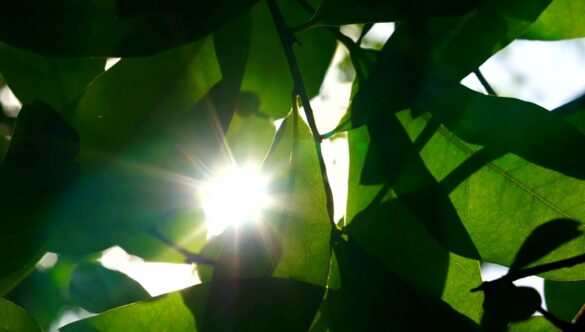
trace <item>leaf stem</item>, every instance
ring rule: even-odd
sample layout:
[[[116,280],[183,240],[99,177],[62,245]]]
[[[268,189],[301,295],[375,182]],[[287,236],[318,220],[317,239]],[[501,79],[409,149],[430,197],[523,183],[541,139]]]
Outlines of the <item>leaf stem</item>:
[[[147,232],[154,237],[164,243],[168,246],[172,248],[187,258],[187,262],[191,263],[208,265],[215,266],[216,261],[205,257],[199,254],[193,253],[182,247],[163,235],[159,231],[154,228],[147,231]]]
[[[497,94],[493,88],[491,86],[485,77],[481,72],[479,68],[478,68],[473,72],[480,82],[489,95],[497,96]]]
[[[510,282],[530,276],[539,274],[563,268],[568,268],[580,264],[585,263],[585,253],[577,256],[554,262],[544,264],[519,270],[511,272],[498,279],[491,281],[484,282],[479,286],[471,290],[472,292],[479,291],[484,291],[496,283],[506,282]]]
[[[328,178],[325,164],[321,150],[321,143],[323,139],[318,130],[314,117],[314,113],[310,104],[310,100],[307,93],[293,48],[293,45],[299,43],[291,30],[287,26],[281,12],[275,0],[267,0],[268,5],[276,27],[287,60],[294,84],[294,94],[300,98],[303,109],[307,119],[308,124],[311,130],[317,151],[319,162],[327,203],[327,208],[330,222],[335,229],[337,229],[333,216],[333,200],[332,193]]]

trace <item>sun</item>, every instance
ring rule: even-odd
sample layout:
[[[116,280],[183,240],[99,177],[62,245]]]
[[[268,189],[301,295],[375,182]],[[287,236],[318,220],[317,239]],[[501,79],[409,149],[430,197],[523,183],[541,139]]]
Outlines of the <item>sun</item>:
[[[261,217],[264,210],[270,205],[271,201],[268,192],[268,179],[262,175],[258,167],[248,166],[243,167],[231,166],[217,173],[208,181],[203,184],[198,191],[198,195],[206,218],[207,230],[208,238],[219,234],[224,231],[227,227],[244,223],[258,221]]]

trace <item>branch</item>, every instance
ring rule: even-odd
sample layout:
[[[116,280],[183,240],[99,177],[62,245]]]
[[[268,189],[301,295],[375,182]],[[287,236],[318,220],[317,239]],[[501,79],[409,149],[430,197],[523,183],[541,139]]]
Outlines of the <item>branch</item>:
[[[539,274],[563,268],[568,268],[573,266],[579,264],[585,263],[585,253],[580,255],[559,261],[544,264],[528,268],[510,272],[504,276],[495,280],[491,281],[484,282],[479,286],[471,290],[473,292],[480,291],[484,291],[488,288],[497,283],[506,282],[510,282],[530,276]]]
[[[332,193],[327,174],[325,163],[321,152],[321,148],[320,144],[323,138],[320,135],[315,121],[314,114],[310,104],[310,100],[306,91],[298,65],[298,64],[292,45],[298,43],[292,31],[286,25],[278,6],[274,0],[267,0],[268,5],[284,50],[285,54],[294,83],[294,89],[293,94],[299,96],[307,119],[308,124],[311,130],[317,151],[319,162],[327,203],[327,208],[330,222],[335,229],[338,229],[333,218],[333,202]]]
[[[475,70],[474,70],[473,74],[474,73],[488,94],[495,96],[497,96],[497,94],[486,79],[481,72],[479,68]]]
[[[155,229],[153,228],[147,231],[151,235],[175,250],[187,258],[187,262],[192,263],[208,265],[214,266],[216,263],[216,261],[205,257],[199,254],[192,253],[181,246],[177,244],[160,233]]]

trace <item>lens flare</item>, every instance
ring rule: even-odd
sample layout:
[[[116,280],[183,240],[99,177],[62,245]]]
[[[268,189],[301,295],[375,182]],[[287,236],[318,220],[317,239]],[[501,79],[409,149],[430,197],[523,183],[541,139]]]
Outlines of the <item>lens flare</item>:
[[[259,220],[264,209],[268,207],[270,203],[270,198],[267,191],[268,182],[267,178],[263,176],[257,168],[248,166],[241,168],[233,166],[226,169],[218,173],[209,181],[202,185],[199,191],[202,207],[205,214],[207,226],[208,238],[219,234],[224,231],[227,227],[234,225],[238,225],[244,222],[251,222]]]

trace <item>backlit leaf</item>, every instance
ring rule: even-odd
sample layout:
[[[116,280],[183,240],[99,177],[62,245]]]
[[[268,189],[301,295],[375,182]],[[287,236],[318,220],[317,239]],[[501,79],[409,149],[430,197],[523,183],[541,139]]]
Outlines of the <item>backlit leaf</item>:
[[[32,316],[23,309],[11,302],[0,297],[0,330],[5,331],[13,331],[40,332],[42,331],[38,324],[35,321]]]

